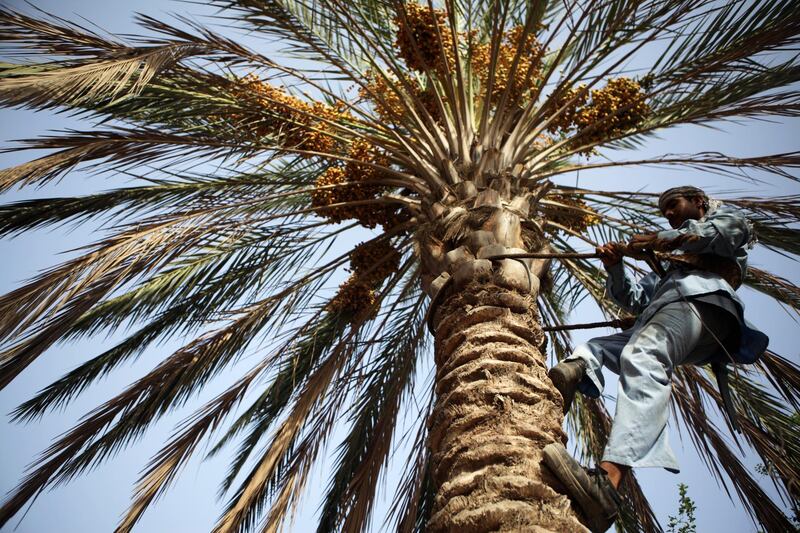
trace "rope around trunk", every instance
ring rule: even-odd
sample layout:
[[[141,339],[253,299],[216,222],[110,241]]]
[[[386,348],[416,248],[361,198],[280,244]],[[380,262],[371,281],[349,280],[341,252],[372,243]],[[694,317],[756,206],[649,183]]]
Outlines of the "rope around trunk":
[[[502,254],[490,256],[485,258],[490,260],[531,258],[538,259],[585,259],[600,258],[600,254],[596,253],[535,253],[513,254]],[[547,332],[573,330],[598,328],[601,327],[612,327],[625,329],[631,326],[634,319],[630,318],[624,318],[603,322],[599,322],[543,327],[543,331]],[[429,332],[435,336],[435,330],[432,323],[434,312],[445,292],[452,282],[452,278],[448,278],[433,298],[427,312],[426,321]]]
[[[493,260],[506,259],[521,259],[525,258],[542,259],[548,259],[552,258],[559,259],[585,259],[600,258],[600,254],[596,253],[568,253],[534,253],[512,254],[500,254],[486,257],[485,259]]]

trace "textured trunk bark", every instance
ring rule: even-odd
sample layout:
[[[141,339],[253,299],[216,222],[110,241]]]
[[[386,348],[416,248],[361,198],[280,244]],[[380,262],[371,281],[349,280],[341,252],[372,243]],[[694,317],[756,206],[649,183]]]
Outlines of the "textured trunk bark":
[[[426,288],[433,298],[432,323],[435,329],[436,405],[430,425],[431,477],[436,492],[427,530],[431,532],[461,532],[515,531],[572,533],[585,531],[566,497],[552,488],[558,484],[541,463],[541,450],[552,441],[565,441],[561,398],[547,377],[542,333],[535,300],[546,265],[543,261],[489,260],[492,255],[540,250],[547,247],[539,231],[522,227],[521,219],[527,218],[532,191],[513,194],[505,182],[496,179],[491,188],[478,192],[468,186],[459,191],[461,198],[431,208],[434,216],[428,232],[419,235],[420,255],[425,267]]]
[[[568,499],[551,488],[552,480],[540,464],[542,448],[551,442],[564,440],[560,396],[546,376],[545,358],[539,348],[543,338],[533,306],[533,298],[507,292],[492,284],[473,284],[447,299],[440,309],[436,339],[436,402],[429,443],[432,453],[432,479],[437,490],[429,530],[471,532],[506,531],[558,532],[573,533],[583,529],[570,510]]]

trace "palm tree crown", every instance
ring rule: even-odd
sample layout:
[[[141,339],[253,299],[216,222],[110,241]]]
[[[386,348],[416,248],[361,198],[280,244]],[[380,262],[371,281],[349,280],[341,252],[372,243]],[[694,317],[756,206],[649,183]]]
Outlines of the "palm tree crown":
[[[0,235],[10,236],[44,226],[107,216],[108,235],[0,299],[0,384],[6,386],[55,344],[135,325],[125,340],[78,366],[18,407],[12,417],[31,421],[71,401],[96,381],[166,337],[179,336],[187,342],[136,382],[91,412],[43,453],[0,510],[2,525],[42,491],[80,474],[139,439],[153,422],[192,399],[209,381],[258,347],[258,359],[237,382],[186,420],[144,471],[118,530],[128,531],[214,433],[211,455],[237,445],[221,492],[229,496],[215,531],[276,530],[285,521],[337,423],[346,418],[348,433],[338,448],[319,522],[319,531],[362,531],[370,521],[376,488],[389,457],[398,421],[410,403],[444,286],[487,225],[507,224],[518,240],[498,253],[568,254],[659,227],[654,194],[560,186],[558,178],[582,170],[639,165],[679,166],[739,179],[752,169],[772,179],[790,179],[800,160],[796,151],[747,158],[708,152],[615,160],[610,157],[638,149],[659,130],[685,124],[704,125],[745,118],[796,117],[800,111],[798,92],[800,23],[793,0],[715,3],[609,0],[583,2],[446,0],[436,4],[366,0],[213,0],[225,21],[256,31],[267,45],[259,51],[184,18],[174,25],[141,15],[139,21],[147,36],[118,40],[58,18],[0,10],[0,37],[6,62],[0,63],[0,103],[7,107],[65,110],[95,122],[92,128],[28,140],[19,149],[49,149],[49,154],[0,172],[0,191],[52,183],[76,167],[88,165],[139,175],[140,184],[84,196],[29,200],[0,206]],[[731,383],[745,443],[761,457],[782,496],[795,503],[800,495],[800,430],[792,417],[800,404],[800,368],[770,351],[753,369],[737,371]],[[734,489],[752,518],[770,531],[780,531],[788,520],[743,467],[738,454],[707,416],[706,405],[721,405],[711,373],[688,366],[675,374],[673,405],[714,474]],[[621,312],[603,293],[605,273],[577,254],[554,262],[528,261],[523,290],[537,297],[532,310],[544,327],[557,326],[578,299],[589,295],[610,318]],[[426,445],[435,395],[418,411],[420,422],[406,474],[396,492],[388,528],[424,530],[434,508],[430,452]],[[724,198],[748,214],[763,245],[788,256],[798,256],[799,197]],[[568,418],[584,457],[601,456],[610,420],[601,403],[581,400]],[[744,283],[794,312],[800,311],[800,288],[778,275],[752,267]],[[627,531],[660,529],[635,481],[626,488],[628,504],[619,525]],[[368,239],[342,254],[334,246],[360,227],[371,228]],[[566,332],[549,331],[548,347],[558,359],[571,349]],[[205,176],[185,167],[213,160],[218,170]],[[350,275],[332,292],[332,280],[345,269]]]

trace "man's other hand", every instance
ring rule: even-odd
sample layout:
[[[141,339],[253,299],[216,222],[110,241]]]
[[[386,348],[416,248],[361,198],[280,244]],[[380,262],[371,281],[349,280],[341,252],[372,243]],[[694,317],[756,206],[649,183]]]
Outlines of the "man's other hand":
[[[640,251],[644,249],[654,249],[658,240],[658,235],[654,233],[647,234],[637,234],[632,236],[627,246],[628,250],[633,251]]]
[[[626,245],[622,243],[614,242],[610,242],[602,245],[596,248],[596,252],[599,256],[605,268],[608,269],[612,266],[621,263]]]

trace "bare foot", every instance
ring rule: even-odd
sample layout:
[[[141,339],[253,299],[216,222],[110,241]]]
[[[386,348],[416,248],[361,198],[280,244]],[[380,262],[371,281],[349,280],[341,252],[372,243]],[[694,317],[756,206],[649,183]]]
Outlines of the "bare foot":
[[[630,469],[630,467],[626,465],[622,465],[612,462],[602,461],[599,466],[607,473],[609,480],[615,489],[618,488],[622,480]]]

